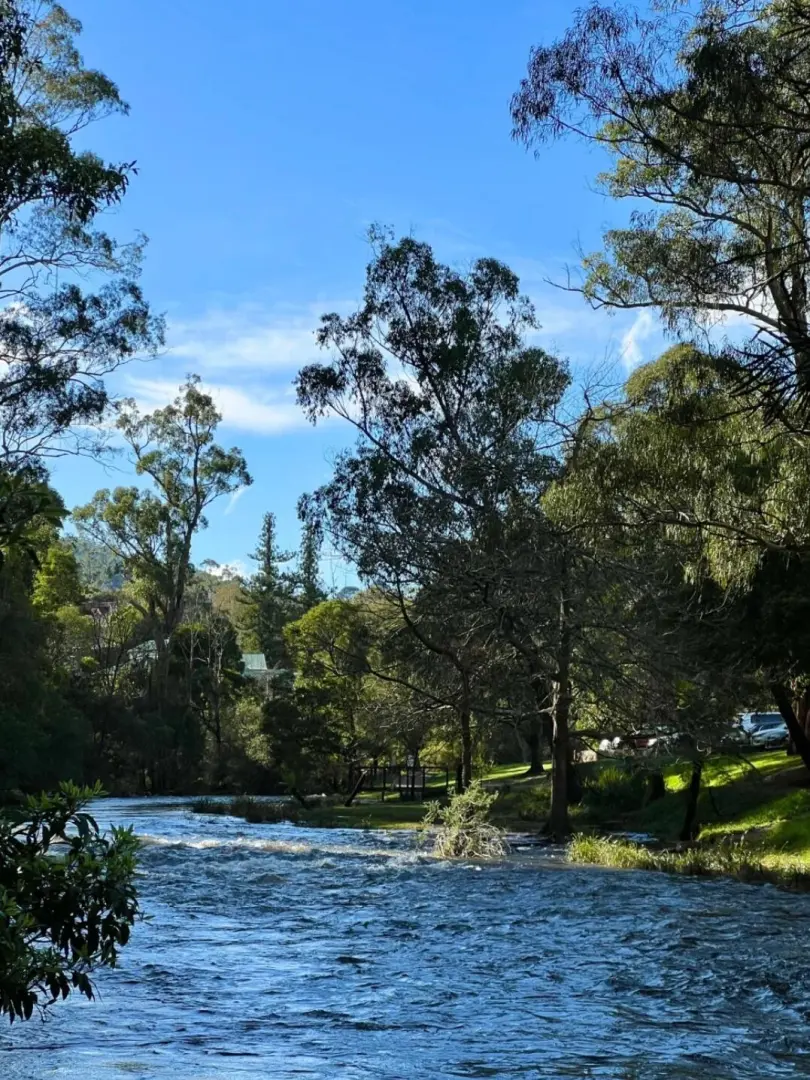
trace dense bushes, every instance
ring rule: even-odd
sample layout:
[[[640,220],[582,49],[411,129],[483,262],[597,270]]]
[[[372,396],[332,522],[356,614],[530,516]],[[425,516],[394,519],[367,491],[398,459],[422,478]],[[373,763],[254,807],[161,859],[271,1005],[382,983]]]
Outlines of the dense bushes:
[[[648,775],[643,770],[631,765],[611,764],[602,767],[586,778],[583,788],[583,800],[590,809],[614,812],[627,812],[641,808],[646,800],[648,788]]]

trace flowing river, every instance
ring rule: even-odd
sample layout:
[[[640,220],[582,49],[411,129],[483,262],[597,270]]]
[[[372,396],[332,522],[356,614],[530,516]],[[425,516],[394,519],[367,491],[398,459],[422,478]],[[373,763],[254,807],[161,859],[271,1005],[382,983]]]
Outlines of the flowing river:
[[[145,841],[140,898],[150,920],[138,926],[118,968],[97,978],[98,1000],[57,1005],[46,1021],[16,1025],[0,1033],[0,1076],[5,1080],[293,1080],[435,1080],[446,1077],[619,1078],[636,1080],[804,1077],[810,1074],[810,897],[735,883],[547,865],[518,857],[496,866],[435,862],[414,852],[409,835],[246,824],[231,818],[195,816],[172,802],[106,800],[95,807],[99,823],[132,823]]]

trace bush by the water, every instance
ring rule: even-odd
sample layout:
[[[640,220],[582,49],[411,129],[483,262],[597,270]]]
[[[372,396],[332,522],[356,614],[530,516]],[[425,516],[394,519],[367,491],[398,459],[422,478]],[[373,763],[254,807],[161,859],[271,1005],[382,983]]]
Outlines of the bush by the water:
[[[517,817],[522,821],[531,822],[544,822],[548,819],[550,804],[550,786],[546,784],[542,786],[534,787],[518,793],[515,802],[515,809]]]
[[[215,814],[239,817],[252,824],[265,823],[296,822],[300,819],[300,809],[292,800],[269,800],[259,799],[249,796],[239,796],[229,800],[201,798],[191,804],[192,812],[203,814]]]
[[[648,788],[647,774],[643,770],[618,764],[609,764],[595,772],[584,782],[583,799],[587,806],[594,809],[623,812],[639,809],[644,804]]]
[[[508,854],[509,848],[504,831],[489,821],[490,811],[498,795],[487,791],[477,782],[473,782],[463,794],[455,795],[445,808],[434,802],[429,805],[424,820],[424,827],[436,829],[433,839],[433,853],[442,858],[499,858]]]

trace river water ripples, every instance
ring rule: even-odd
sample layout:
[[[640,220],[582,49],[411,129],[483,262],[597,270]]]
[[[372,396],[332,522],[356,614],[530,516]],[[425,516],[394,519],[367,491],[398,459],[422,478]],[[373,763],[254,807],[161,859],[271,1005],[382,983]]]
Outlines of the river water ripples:
[[[518,857],[497,865],[437,862],[415,852],[408,834],[247,825],[231,818],[194,816],[173,802],[105,800],[95,808],[100,823],[132,823],[143,840],[141,899],[149,920],[138,926],[117,970],[100,975],[96,1002],[73,1000],[55,1007],[46,1021],[14,1026],[0,1035],[1,1080],[294,1080],[436,1080],[440,1078],[598,1078],[602,1080],[736,1080],[810,1076],[810,897],[742,884],[539,864],[537,859]]]

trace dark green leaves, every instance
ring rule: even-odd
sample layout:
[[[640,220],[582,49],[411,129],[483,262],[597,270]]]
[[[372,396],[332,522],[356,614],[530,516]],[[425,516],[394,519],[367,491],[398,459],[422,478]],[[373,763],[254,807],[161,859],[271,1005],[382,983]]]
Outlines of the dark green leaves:
[[[67,997],[72,989],[92,999],[91,971],[100,966],[114,966],[139,911],[134,883],[138,842],[129,829],[114,829],[109,837],[101,835],[95,819],[82,808],[89,799],[101,795],[99,787],[81,789],[64,783],[55,794],[29,798],[21,810],[4,812],[0,819],[0,1010],[12,1019],[29,1019],[36,1009]]]

